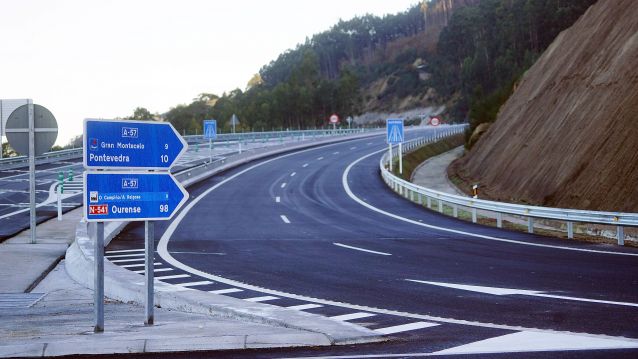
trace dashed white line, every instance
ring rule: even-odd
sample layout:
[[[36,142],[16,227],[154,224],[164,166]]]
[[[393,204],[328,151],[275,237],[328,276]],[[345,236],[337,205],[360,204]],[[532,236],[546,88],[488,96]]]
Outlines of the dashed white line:
[[[332,243],[335,245],[341,247],[355,250],[364,252],[382,255],[389,256],[393,255],[389,253],[375,251],[362,248],[358,247],[351,246],[339,243]]]
[[[109,259],[123,258],[138,257],[144,257],[144,253],[138,253],[134,254],[129,254],[111,255],[110,255],[105,256]]]
[[[305,168],[310,164],[306,163],[301,166],[304,168]]]
[[[251,302],[262,302],[274,300],[279,299],[279,297],[271,296],[262,296],[258,297],[248,298],[244,299],[245,300]]]
[[[105,252],[107,255],[112,254],[126,253],[139,252],[143,252],[146,250],[144,249],[130,249],[128,250],[117,250],[107,251]]]
[[[294,177],[296,174],[296,172],[292,172],[290,175],[290,177]]]
[[[160,272],[165,272],[174,270],[171,268],[156,268],[158,269],[154,269],[154,270],[155,273]],[[145,273],[145,269],[141,270],[132,271],[139,274],[141,274]]]
[[[374,331],[385,335],[398,333],[408,331],[426,328],[440,325],[437,323],[425,322],[421,322],[417,322],[389,327],[374,329]]]
[[[145,260],[144,257],[139,257],[141,258],[129,259],[112,260],[108,259],[113,263],[119,263],[136,262],[143,261]]]
[[[289,219],[284,215],[282,215],[280,216],[283,222],[289,224],[291,223]]]
[[[325,157],[321,157],[317,158],[317,160],[323,160],[324,158]]]
[[[323,307],[323,305],[315,304],[305,304],[301,305],[296,305],[287,307],[288,309],[299,310],[304,310],[318,308]]]
[[[364,318],[374,316],[377,314],[362,312],[356,312],[354,313],[349,314],[334,316],[330,317],[330,318],[342,321],[346,321]]]
[[[122,265],[119,267],[125,268],[129,268],[140,267],[145,265],[145,263],[140,263],[142,264],[134,264],[126,265]],[[162,263],[160,262],[155,262],[154,264],[155,266],[160,265],[162,265]]]
[[[275,202],[278,203],[282,202],[281,201],[281,198],[278,196],[275,197]]]
[[[209,291],[209,293],[218,294],[227,294],[241,292],[243,291],[243,289],[235,288],[227,288],[229,289],[225,289]]]
[[[333,152],[333,155],[338,155],[339,153],[339,151],[335,151],[337,152]]]
[[[155,280],[165,280],[172,279],[187,278],[191,276],[187,274],[177,274],[179,275],[175,275],[161,276],[155,277]]]
[[[284,183],[286,182],[282,183],[280,187],[283,189],[284,187],[285,189],[286,183]]]
[[[355,146],[353,147],[351,147],[350,150],[354,150],[358,147]]]
[[[175,285],[183,287],[190,287],[199,286],[213,284],[215,283],[211,281],[198,281],[196,282],[191,282],[175,284]]]

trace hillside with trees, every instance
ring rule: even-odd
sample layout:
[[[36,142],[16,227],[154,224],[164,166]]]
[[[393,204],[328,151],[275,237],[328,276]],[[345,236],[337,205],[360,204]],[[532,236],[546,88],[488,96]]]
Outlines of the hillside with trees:
[[[419,107],[445,105],[447,110],[443,117],[452,122],[470,121],[473,130],[480,123],[491,122],[521,76],[560,32],[571,25],[595,0],[432,0],[416,4],[403,12],[382,17],[367,15],[340,22],[323,32],[314,35],[261,68],[244,89],[236,89],[220,95],[202,93],[189,104],[176,106],[161,116],[182,132],[193,134],[201,131],[202,119],[216,117],[222,131],[229,131],[229,120],[233,113],[239,116],[241,124],[238,130],[304,129],[325,126],[331,113],[337,113],[343,118],[371,111],[396,111]]]

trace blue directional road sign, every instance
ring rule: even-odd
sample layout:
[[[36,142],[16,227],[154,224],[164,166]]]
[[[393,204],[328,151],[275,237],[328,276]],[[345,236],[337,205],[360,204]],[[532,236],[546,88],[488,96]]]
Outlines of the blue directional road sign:
[[[204,120],[203,122],[204,134],[204,139],[216,139],[217,131],[217,129],[216,120]]]
[[[170,173],[134,172],[84,172],[84,201],[85,217],[88,222],[123,221],[169,220],[186,201],[189,195]]]
[[[187,149],[188,145],[170,123],[157,122],[85,119],[84,124],[84,167],[88,169],[145,169],[154,170],[169,169],[173,164]]]
[[[404,142],[404,125],[402,119],[387,119],[387,143],[392,144],[398,144]]]

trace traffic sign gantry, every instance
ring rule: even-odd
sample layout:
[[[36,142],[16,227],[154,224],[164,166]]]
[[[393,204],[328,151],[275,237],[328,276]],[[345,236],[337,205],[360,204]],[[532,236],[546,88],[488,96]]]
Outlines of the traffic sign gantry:
[[[404,125],[402,119],[387,119],[387,143],[392,144],[399,144],[404,142]]]
[[[134,172],[84,172],[84,205],[87,222],[123,221],[158,220],[168,220],[187,200],[188,194],[170,173]]]
[[[87,119],[84,123],[84,167],[88,169],[147,169],[152,170],[169,169],[180,155],[186,151],[188,145],[177,132],[170,123],[117,120],[103,120]]]

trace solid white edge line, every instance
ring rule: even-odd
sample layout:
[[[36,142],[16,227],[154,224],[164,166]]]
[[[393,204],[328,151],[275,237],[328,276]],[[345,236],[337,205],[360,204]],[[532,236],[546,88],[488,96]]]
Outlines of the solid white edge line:
[[[289,224],[291,223],[289,219],[284,215],[280,215],[281,218],[284,223]]]
[[[361,248],[334,242],[333,245],[341,247],[355,250],[364,252],[382,255],[386,256],[390,256],[393,254],[388,253],[375,251]]]
[[[484,235],[443,227],[428,224],[416,221],[390,213],[369,204],[357,197],[351,190],[347,180],[349,172],[356,164],[365,159],[379,153],[386,151],[386,149],[373,152],[358,159],[351,163],[345,170],[342,176],[342,183],[345,190],[349,197],[363,206],[371,210],[395,219],[420,226],[441,231],[490,240],[538,247],[575,251],[580,252],[606,254],[632,256],[638,256],[638,253],[633,253],[617,252],[577,248],[526,242]]]
[[[277,160],[302,153],[341,144],[337,143],[289,153],[260,162],[237,173],[212,186],[182,209],[169,225],[158,243],[157,252],[166,263],[197,276],[231,286],[260,292],[280,297],[284,297],[314,303],[376,313],[436,322],[474,326],[479,327],[520,331],[524,330],[551,333],[557,333],[553,330],[488,323],[418,314],[377,308],[299,295],[261,287],[222,277],[205,272],[189,266],[175,259],[168,251],[168,242],[180,223],[188,213],[200,200],[213,191],[228,182],[253,169]],[[627,338],[595,334],[584,334],[597,338]],[[386,151],[385,148],[372,154]],[[637,343],[638,340],[626,339]],[[389,355],[380,355],[380,359]],[[395,355],[399,357],[406,355]]]

